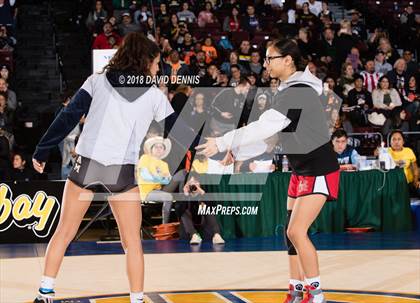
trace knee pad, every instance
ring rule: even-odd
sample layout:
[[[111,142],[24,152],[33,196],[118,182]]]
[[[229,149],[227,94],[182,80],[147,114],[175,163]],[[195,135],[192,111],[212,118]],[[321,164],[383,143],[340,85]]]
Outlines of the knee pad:
[[[284,230],[284,234],[285,244],[287,248],[288,252],[288,255],[297,255],[296,249],[295,248],[290,240],[287,235],[287,231],[289,224],[290,219],[292,211],[291,210],[287,210],[287,216],[285,225]]]

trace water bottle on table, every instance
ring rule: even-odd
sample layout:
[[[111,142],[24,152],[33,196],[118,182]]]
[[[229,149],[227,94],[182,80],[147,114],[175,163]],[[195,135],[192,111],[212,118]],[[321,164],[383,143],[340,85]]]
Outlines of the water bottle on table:
[[[289,165],[288,160],[286,155],[283,155],[282,162],[282,172],[288,172],[289,170]]]

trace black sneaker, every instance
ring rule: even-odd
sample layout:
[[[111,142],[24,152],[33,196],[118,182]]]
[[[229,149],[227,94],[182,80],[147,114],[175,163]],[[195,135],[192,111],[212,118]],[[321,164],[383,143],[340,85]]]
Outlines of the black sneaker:
[[[53,290],[49,291],[46,292],[40,289],[39,288],[38,295],[34,301],[33,303],[53,303],[55,295],[55,293]]]

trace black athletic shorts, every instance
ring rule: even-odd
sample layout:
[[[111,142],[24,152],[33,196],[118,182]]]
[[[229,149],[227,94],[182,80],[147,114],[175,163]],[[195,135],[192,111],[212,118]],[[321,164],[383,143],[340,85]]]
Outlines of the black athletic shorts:
[[[121,193],[129,190],[137,186],[135,178],[135,164],[112,165],[106,166],[94,160],[78,155],[70,173],[68,179],[83,188],[89,189],[95,192],[102,193]]]

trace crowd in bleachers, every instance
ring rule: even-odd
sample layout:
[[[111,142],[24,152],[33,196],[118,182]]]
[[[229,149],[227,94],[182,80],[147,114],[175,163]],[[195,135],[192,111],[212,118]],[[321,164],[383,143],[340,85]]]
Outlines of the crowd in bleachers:
[[[349,133],[360,131],[381,132],[385,137],[391,130],[418,131],[420,123],[418,77],[419,27],[420,21],[419,6],[409,1],[400,1],[396,4],[392,1],[344,1],[349,11],[344,17],[342,11],[334,13],[330,10],[328,1],[303,0],[291,1],[154,1],[152,8],[149,1],[115,1],[96,1],[86,20],[87,26],[92,35],[93,48],[115,48],[129,31],[142,31],[161,47],[164,64],[163,73],[170,76],[179,75],[200,75],[200,86],[213,87],[235,87],[242,77],[247,77],[253,87],[267,87],[261,97],[254,94],[252,98],[266,101],[261,110],[269,108],[279,82],[270,78],[263,67],[266,45],[270,40],[283,37],[295,38],[310,70],[325,82],[339,96],[344,98],[337,127],[343,127]],[[190,98],[191,108],[195,107],[197,90]],[[175,87],[169,87],[169,99],[176,95]],[[207,98],[203,103],[206,110],[213,101]],[[208,114],[213,114],[211,109]]]
[[[0,147],[0,180],[4,180],[10,178],[22,180],[27,179],[22,176],[28,171],[22,172],[26,163],[21,154],[17,153],[13,133],[15,125],[15,114],[18,107],[18,102],[15,91],[14,72],[14,53],[17,43],[15,36],[16,23],[18,11],[16,0],[0,0]]]

